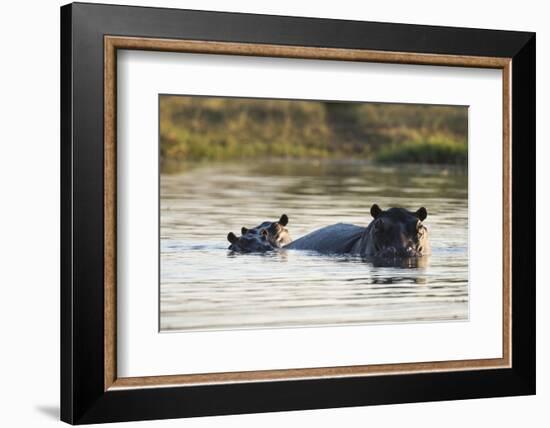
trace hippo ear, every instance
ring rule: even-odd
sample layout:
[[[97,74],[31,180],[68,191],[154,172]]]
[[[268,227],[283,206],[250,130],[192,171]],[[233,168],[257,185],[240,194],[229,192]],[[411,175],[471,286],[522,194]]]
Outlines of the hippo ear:
[[[238,241],[238,237],[232,232],[230,232],[227,236],[228,241],[233,244],[237,241]]]
[[[415,215],[422,221],[427,217],[427,212],[426,208],[422,207],[416,211]]]
[[[382,210],[377,204],[373,204],[370,210],[372,217],[376,219],[382,212]]]
[[[279,222],[279,224],[283,225],[281,226],[285,226],[287,225],[289,220],[286,214],[284,214],[280,217]]]
[[[241,234],[244,235],[248,232],[248,229],[246,227],[242,227],[241,230]]]

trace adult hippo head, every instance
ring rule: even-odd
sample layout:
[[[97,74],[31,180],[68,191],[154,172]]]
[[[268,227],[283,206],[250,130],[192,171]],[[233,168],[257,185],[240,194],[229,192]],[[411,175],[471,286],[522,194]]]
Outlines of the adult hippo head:
[[[272,222],[266,221],[253,228],[242,227],[240,237],[238,237],[232,232],[228,234],[227,238],[231,244],[228,249],[237,252],[264,252],[283,247],[292,241],[289,232],[285,226],[288,224],[288,217],[284,213],[277,222]]]
[[[415,257],[426,255],[430,253],[430,247],[428,237],[428,231],[423,222],[427,216],[427,210],[423,206],[414,212],[401,208],[391,208],[384,211],[375,203],[371,208],[370,212],[374,219],[369,225],[361,242],[365,246],[361,253],[382,258]]]

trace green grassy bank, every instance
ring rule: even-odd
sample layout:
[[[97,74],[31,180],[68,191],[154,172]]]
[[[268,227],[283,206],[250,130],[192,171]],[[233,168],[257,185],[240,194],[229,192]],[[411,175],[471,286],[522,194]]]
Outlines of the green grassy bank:
[[[394,104],[350,103],[224,98],[210,97],[160,96],[160,147],[162,161],[177,161],[228,160],[266,158],[309,158],[328,159],[349,158],[366,159],[384,163],[391,162],[467,164],[467,109],[463,107]]]

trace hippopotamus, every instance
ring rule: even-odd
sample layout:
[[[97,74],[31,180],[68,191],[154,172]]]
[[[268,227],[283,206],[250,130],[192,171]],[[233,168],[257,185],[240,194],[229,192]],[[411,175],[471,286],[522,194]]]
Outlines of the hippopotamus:
[[[228,234],[227,239],[231,244],[228,249],[237,252],[263,252],[272,251],[284,247],[293,241],[286,227],[289,220],[287,214],[282,214],[278,221],[272,222],[266,221],[255,227],[251,228],[241,227],[241,237],[236,236],[232,231]]]
[[[310,233],[285,246],[284,249],[309,250],[327,254],[350,254],[371,257],[385,258],[408,257],[417,257],[429,254],[430,250],[427,228],[423,223],[427,216],[427,210],[423,206],[414,212],[401,208],[390,208],[384,211],[375,203],[370,210],[373,220],[367,227],[341,223],[325,227]]]
[[[414,212],[401,208],[390,208],[384,211],[376,203],[369,209],[373,219],[368,226],[362,226],[340,223],[322,228],[312,232],[292,242],[285,227],[288,222],[288,217],[283,215],[277,224],[266,222],[251,230],[243,228],[241,238],[231,233],[227,236],[231,244],[230,249],[243,252],[270,251],[281,248],[295,250],[307,250],[325,254],[348,254],[387,259],[396,258],[408,258],[428,255],[430,251],[427,228],[423,223],[427,216],[427,210],[423,206]]]

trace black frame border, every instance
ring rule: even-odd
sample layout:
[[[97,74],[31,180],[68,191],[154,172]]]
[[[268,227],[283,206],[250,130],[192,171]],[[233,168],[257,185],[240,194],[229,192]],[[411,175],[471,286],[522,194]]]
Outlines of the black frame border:
[[[356,406],[535,394],[535,293],[535,99],[535,33],[275,16],[77,3],[61,7],[61,396],[61,420],[77,424]],[[104,391],[104,333],[103,252],[104,246],[103,153],[103,44],[105,35],[325,47],[456,55],[486,56],[512,58],[512,368],[504,369],[371,376],[352,378],[317,379]]]

